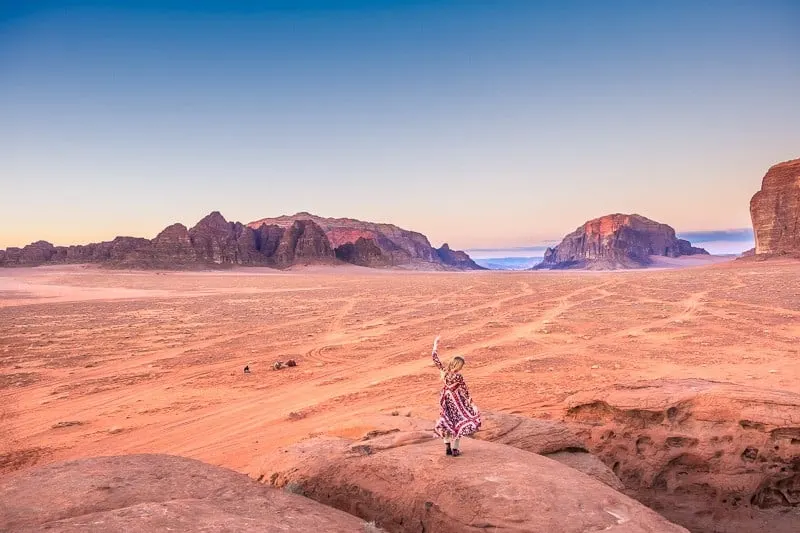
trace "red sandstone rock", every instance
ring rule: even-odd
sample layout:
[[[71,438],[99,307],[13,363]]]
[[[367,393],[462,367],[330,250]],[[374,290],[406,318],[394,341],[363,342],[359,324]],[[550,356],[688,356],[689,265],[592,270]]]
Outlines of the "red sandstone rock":
[[[283,233],[273,257],[274,263],[278,266],[283,267],[295,264],[308,264],[324,262],[332,263],[335,258],[331,245],[323,230],[311,220],[296,220],[289,226],[283,229]]]
[[[452,250],[450,249],[448,244],[446,243],[436,250],[439,259],[446,265],[455,267],[461,270],[485,270],[484,268],[476,264],[465,252]]]
[[[698,380],[659,380],[628,387],[622,386],[577,394],[567,400],[570,406],[569,418],[584,428],[584,436],[592,452],[613,468],[630,493],[672,520],[700,533],[720,531],[788,533],[795,532],[800,521],[800,394]]]
[[[269,220],[245,226],[237,222],[229,222],[218,212],[212,212],[189,230],[181,224],[174,224],[166,228],[152,240],[129,237],[117,237],[114,241],[58,248],[42,240],[20,249],[12,247],[0,252],[0,266],[29,266],[52,263],[98,263],[113,267],[136,268],[217,268],[237,265],[266,266],[285,268],[298,264],[332,264],[338,260],[369,267],[404,266],[427,268],[478,269],[465,253],[452,251],[446,246],[439,250],[434,250],[423,235],[386,224],[374,224],[346,219],[324,219],[305,214]],[[336,249],[332,244],[332,239],[339,244]]]
[[[280,451],[265,460],[262,472],[267,480],[279,487],[291,483],[309,497],[375,522],[388,532],[431,531],[442,533],[463,533],[493,530],[516,532],[564,533],[592,531],[655,533],[686,532],[647,508],[598,481],[550,459],[502,444],[472,440],[462,446],[464,454],[457,458],[446,456],[441,441],[424,432],[394,432],[364,441],[353,442],[336,438],[314,438]]]
[[[539,269],[572,269],[577,268],[598,270],[624,268],[640,268],[651,264],[650,256],[678,257],[683,255],[708,254],[704,249],[692,247],[688,241],[676,238],[674,229],[667,225],[656,222],[639,215],[613,214],[589,221],[564,238],[559,245],[546,251],[543,262],[534,268]]]
[[[403,229],[391,224],[374,223],[345,218],[336,219],[319,217],[308,213],[298,213],[294,215],[257,220],[248,224],[251,228],[257,229],[263,225],[275,225],[286,228],[298,220],[310,220],[322,228],[339,258],[350,263],[365,266],[406,266],[424,268],[432,268],[479,269],[480,267],[472,262],[464,252],[452,252],[448,248],[442,252],[446,259],[433,247],[425,236],[419,233]]]
[[[166,228],[154,238],[152,242],[154,255],[157,260],[166,264],[173,264],[180,265],[197,263],[199,260],[198,256],[192,244],[188,229],[182,224],[176,223]]]
[[[476,439],[499,443],[542,455],[566,465],[603,482],[616,490],[623,490],[623,485],[611,469],[595,456],[587,452],[587,445],[572,428],[559,421],[543,420],[501,413],[484,412],[482,429],[475,435]]]
[[[763,254],[780,255],[800,255],[800,158],[772,166],[763,178],[761,189],[751,198],[750,209],[756,244],[755,251],[757,255]]]
[[[180,532],[319,532],[355,533],[364,531],[363,521],[302,497],[262,485],[238,473],[185,458],[163,455],[132,455],[128,456],[91,458],[51,465],[18,473],[0,480],[0,531],[11,533],[55,532],[106,533],[129,531],[140,533],[169,531]]]

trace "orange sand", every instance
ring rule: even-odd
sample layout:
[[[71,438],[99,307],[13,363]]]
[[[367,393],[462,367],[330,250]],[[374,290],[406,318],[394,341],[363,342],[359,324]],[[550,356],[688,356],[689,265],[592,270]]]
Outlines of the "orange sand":
[[[483,409],[501,410],[539,417],[561,417],[564,398],[579,391],[656,377],[699,377],[797,391],[800,387],[800,262],[743,263],[735,262],[694,268],[610,273],[520,272],[432,273],[390,272],[353,268],[326,268],[278,272],[261,268],[217,273],[118,272],[80,266],[0,270],[0,473],[63,459],[123,453],[161,452],[188,456],[249,473],[255,472],[264,453],[316,433],[359,436],[371,428],[363,419],[385,412],[435,418],[439,384],[429,353],[434,335],[442,333],[442,356],[464,355],[468,361],[464,373],[477,404]],[[271,362],[295,358],[300,366],[273,372]]]

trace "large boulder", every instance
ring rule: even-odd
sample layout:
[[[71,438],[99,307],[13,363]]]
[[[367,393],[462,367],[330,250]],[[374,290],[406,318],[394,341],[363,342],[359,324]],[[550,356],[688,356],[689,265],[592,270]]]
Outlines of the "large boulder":
[[[108,533],[127,531],[142,533],[167,531],[180,532],[329,532],[352,533],[364,531],[363,521],[302,497],[259,484],[243,474],[182,457],[162,455],[130,455],[124,456],[91,458],[55,464],[21,472],[0,480],[0,531],[11,533],[55,532]]]
[[[613,214],[589,221],[565,237],[558,246],[546,250],[543,261],[534,269],[582,269],[599,270],[625,268],[641,268],[652,264],[651,256],[679,257],[685,255],[708,254],[706,250],[694,247],[686,240],[678,239],[673,228],[667,225],[656,222],[640,215]]]
[[[800,158],[772,166],[763,178],[761,189],[751,198],[750,209],[756,243],[755,254],[784,255],[800,256]]]
[[[568,418],[582,429],[580,433],[590,450],[608,464],[636,497],[671,519],[697,532],[755,533],[762,531],[785,533],[796,531],[800,520],[800,393],[762,389],[726,383],[688,379],[684,380],[661,380],[580,393],[568,398]]]
[[[461,457],[446,456],[441,442],[428,432],[391,432],[357,443],[342,438],[318,437],[281,450],[265,459],[261,475],[277,487],[289,486],[316,500],[375,522],[388,532],[433,531],[444,533],[463,533],[496,530],[535,533],[600,531],[650,533],[686,532],[637,502],[602,483],[555,461],[510,446],[477,440],[466,441],[462,446],[464,453]]]

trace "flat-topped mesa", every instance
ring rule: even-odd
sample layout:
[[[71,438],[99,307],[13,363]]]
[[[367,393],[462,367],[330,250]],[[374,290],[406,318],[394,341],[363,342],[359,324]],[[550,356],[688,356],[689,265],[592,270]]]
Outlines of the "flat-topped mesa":
[[[761,189],[751,198],[750,211],[755,237],[755,255],[787,255],[800,256],[800,158],[773,165],[763,177]]]
[[[345,262],[367,267],[399,267],[433,269],[479,270],[483,268],[473,262],[466,253],[453,251],[445,246],[439,249],[434,248],[425,235],[390,224],[369,222],[348,218],[329,218],[321,217],[305,212],[292,215],[261,219],[247,224],[251,228],[258,228],[264,225],[282,227],[287,227],[296,222],[308,220],[320,227],[331,244],[337,259]]]
[[[573,232],[567,235],[558,246],[546,250],[543,262],[533,269],[575,269],[606,270],[624,268],[644,268],[652,263],[651,256],[679,257],[687,255],[708,254],[705,249],[693,247],[689,241],[677,238],[673,228],[665,224],[659,223],[637,214],[613,214],[588,221]]]

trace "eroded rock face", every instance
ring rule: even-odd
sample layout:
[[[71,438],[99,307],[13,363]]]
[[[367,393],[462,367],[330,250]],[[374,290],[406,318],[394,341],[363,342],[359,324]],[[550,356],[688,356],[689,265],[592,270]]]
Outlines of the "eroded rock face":
[[[449,250],[445,245],[443,252],[433,249],[425,236],[385,224],[375,224],[347,219],[326,219],[303,213],[290,217],[267,219],[246,226],[238,222],[229,222],[216,210],[188,230],[183,224],[172,224],[151,240],[131,237],[118,237],[112,241],[65,247],[39,241],[22,248],[11,247],[0,251],[0,266],[35,266],[43,264],[97,263],[112,267],[181,269],[202,268],[224,268],[238,265],[286,268],[296,265],[331,264],[341,261],[362,266],[377,267],[401,266],[414,268],[463,270],[480,268],[464,253]]]
[[[188,232],[191,243],[201,261],[213,264],[222,265],[243,264],[239,246],[239,240],[245,228],[240,224],[229,222],[219,213],[215,211],[203,218],[192,228]]]
[[[311,220],[296,220],[289,227],[285,228],[272,258],[276,265],[283,267],[298,263],[305,264],[324,262],[332,262],[335,258],[330,242],[321,228]]]
[[[358,237],[353,243],[347,242],[339,246],[334,250],[337,258],[348,263],[368,267],[382,267],[391,266],[393,261],[393,256],[384,252],[374,239],[370,238]]]
[[[494,529],[511,532],[583,532],[588,531],[674,533],[685,531],[642,505],[594,479],[550,459],[505,445],[477,440],[468,440],[462,446],[465,455],[456,458],[445,455],[441,441],[427,432],[404,432],[400,431],[357,442],[339,438],[314,438],[280,451],[265,460],[262,473],[274,485],[280,487],[290,483],[311,498],[374,522],[388,532],[433,531],[444,533],[482,532]]]
[[[294,215],[257,220],[248,224],[251,228],[257,228],[264,224],[287,227],[297,220],[310,220],[323,229],[339,259],[358,265],[375,267],[390,266],[403,266],[427,268],[441,267],[459,269],[481,269],[470,261],[466,253],[450,251],[446,256],[452,262],[446,262],[423,234],[403,229],[393,225],[367,222],[346,218],[325,218],[306,213],[298,213]]]
[[[618,387],[598,392],[582,393],[568,399],[570,407],[569,419],[582,426],[591,451],[609,465],[636,498],[694,532],[755,533],[765,531],[784,533],[795,532],[800,521],[800,394],[744,387],[737,385],[697,380],[661,380],[630,387]]]
[[[750,209],[756,244],[755,251],[757,255],[763,254],[800,256],[800,158],[772,166],[763,178],[761,189],[751,198]]]
[[[638,215],[613,214],[589,221],[564,238],[558,246],[546,250],[543,261],[534,269],[585,269],[600,270],[624,268],[640,268],[648,266],[652,262],[650,256],[677,257],[687,255],[708,254],[704,249],[693,247],[688,241],[677,238],[673,228]]]
[[[465,252],[452,250],[446,242],[442,247],[436,250],[439,259],[446,265],[454,267],[461,270],[486,270],[474,262]]]
[[[196,263],[200,260],[196,251],[192,244],[188,229],[183,224],[177,223],[166,228],[153,239],[152,243],[154,256],[165,263],[172,263],[178,265],[192,264]]]
[[[251,480],[245,475],[185,458],[163,455],[131,455],[125,456],[92,458],[55,464],[22,472],[0,480],[0,531],[26,533],[43,531],[62,532],[112,533],[121,531],[150,532],[283,532],[292,531],[314,533],[325,531],[344,533],[364,532],[363,521],[354,517],[299,496],[270,488]]]
[[[574,429],[559,421],[543,420],[503,413],[487,412],[483,414],[482,430],[475,435],[476,439],[499,443],[542,455],[579,471],[604,483],[617,490],[622,490],[624,486],[611,469],[595,456],[588,452],[587,445],[577,434]]]

